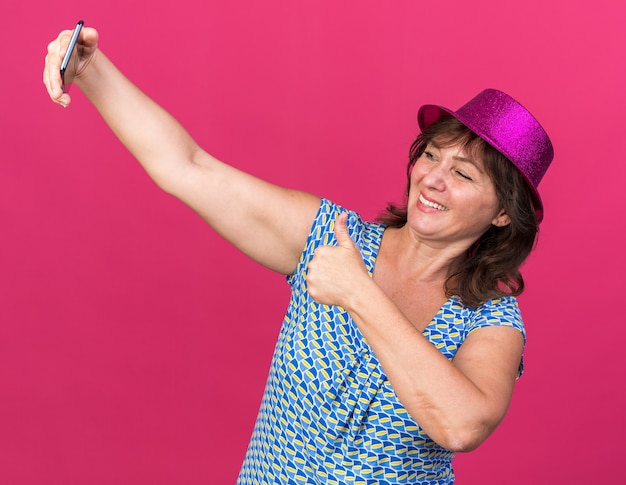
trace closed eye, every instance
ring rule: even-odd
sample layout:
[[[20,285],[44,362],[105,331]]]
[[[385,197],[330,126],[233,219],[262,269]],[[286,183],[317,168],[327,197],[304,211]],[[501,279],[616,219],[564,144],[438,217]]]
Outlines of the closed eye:
[[[465,173],[461,171],[457,170],[456,173],[464,179],[469,180],[467,181],[472,181],[473,179]]]

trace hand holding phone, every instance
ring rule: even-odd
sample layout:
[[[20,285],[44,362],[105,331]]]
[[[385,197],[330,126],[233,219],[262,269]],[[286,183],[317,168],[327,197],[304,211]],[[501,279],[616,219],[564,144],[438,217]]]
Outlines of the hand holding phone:
[[[66,70],[69,64],[77,42],[80,33],[84,24],[84,20],[80,20],[77,24],[73,32],[66,52],[61,64],[60,71],[63,92],[67,92],[69,89],[69,82],[66,89],[65,74]]]

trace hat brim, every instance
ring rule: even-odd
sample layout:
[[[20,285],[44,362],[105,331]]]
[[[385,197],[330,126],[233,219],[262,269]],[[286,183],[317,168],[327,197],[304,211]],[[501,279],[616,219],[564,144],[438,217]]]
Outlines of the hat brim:
[[[423,105],[418,112],[418,123],[422,132],[431,125],[440,119],[446,116],[452,116],[466,126],[473,132],[488,143],[506,157],[523,177],[532,194],[535,211],[538,222],[542,221],[544,212],[543,205],[540,195],[526,175],[511,161],[513,157],[498,143],[486,134],[482,133],[482,130],[471,121],[460,114],[442,106],[436,105]]]

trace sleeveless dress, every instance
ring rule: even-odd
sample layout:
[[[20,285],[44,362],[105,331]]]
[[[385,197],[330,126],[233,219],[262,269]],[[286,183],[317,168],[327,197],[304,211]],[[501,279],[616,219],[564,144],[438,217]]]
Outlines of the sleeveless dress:
[[[333,229],[337,215],[346,210],[327,200],[322,201],[296,271],[287,278],[292,290],[291,298],[278,339],[259,413],[237,483],[277,485],[306,484],[342,484],[377,485],[418,484],[441,485],[454,483],[454,475],[451,463],[454,453],[438,445],[426,435],[398,400],[380,364],[351,318],[342,308],[317,304],[308,294],[305,276],[307,265],[319,245],[336,245]],[[476,309],[464,307],[457,298],[451,297],[440,309],[423,333],[448,359],[452,359],[468,334],[475,329],[492,325],[512,326],[525,333],[516,299],[509,297],[491,300]],[[363,222],[355,212],[349,212],[348,225],[350,234],[360,250],[368,270],[372,275],[384,228],[381,224]]]

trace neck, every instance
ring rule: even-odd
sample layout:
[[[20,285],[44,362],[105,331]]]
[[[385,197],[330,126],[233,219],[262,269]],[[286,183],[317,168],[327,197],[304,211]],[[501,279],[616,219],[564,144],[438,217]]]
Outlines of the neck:
[[[395,268],[398,275],[418,282],[431,284],[436,283],[443,284],[447,278],[450,269],[456,258],[465,252],[467,248],[460,248],[450,245],[440,247],[417,239],[406,226],[398,229],[388,228],[384,234],[381,249],[388,264]]]

